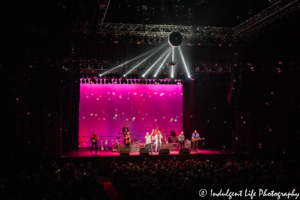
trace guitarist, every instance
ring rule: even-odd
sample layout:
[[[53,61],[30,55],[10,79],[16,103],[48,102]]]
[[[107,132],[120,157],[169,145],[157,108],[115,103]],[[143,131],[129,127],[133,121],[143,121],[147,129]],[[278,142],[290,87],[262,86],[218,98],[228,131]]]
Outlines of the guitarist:
[[[95,131],[94,130],[93,134],[90,139],[92,143],[90,154],[92,153],[93,147],[95,144],[96,153],[97,155],[97,144],[98,136],[97,136]]]
[[[131,137],[129,132],[127,132],[127,134],[125,136],[125,149],[129,149],[131,141]]]
[[[124,144],[126,144],[126,142],[125,138],[127,134],[128,131],[129,133],[129,128],[128,130],[126,123],[122,129],[122,130],[124,137]]]
[[[192,135],[192,140],[194,140],[192,147],[192,152],[193,150],[197,152],[198,146],[198,140],[200,140],[200,137],[199,132],[198,134],[196,129]]]

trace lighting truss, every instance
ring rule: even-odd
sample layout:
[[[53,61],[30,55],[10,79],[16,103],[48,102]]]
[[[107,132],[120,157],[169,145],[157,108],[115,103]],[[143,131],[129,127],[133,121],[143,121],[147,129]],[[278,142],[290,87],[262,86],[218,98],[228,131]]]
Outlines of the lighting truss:
[[[228,35],[230,36],[243,35],[249,32],[253,32],[286,15],[299,9],[300,7],[300,0],[279,0],[273,4],[269,7],[246,21],[235,27],[225,27],[203,26],[192,26],[174,25],[140,24],[133,24],[111,23],[103,23],[102,20],[98,22],[98,34],[121,34],[134,36],[149,36],[161,38],[167,38],[171,32],[179,32],[182,36],[190,38],[209,37],[220,38]]]
[[[159,51],[164,47],[166,46],[164,45],[162,46],[161,46],[155,51],[148,56],[138,64],[131,69],[126,73],[123,75],[124,77],[130,73],[132,71],[143,63],[148,59],[153,56],[153,55]]]
[[[167,38],[171,32],[179,32],[182,36],[187,37],[196,37],[207,36],[222,37],[226,34],[232,35],[232,28],[228,27],[223,27],[201,26],[193,26],[171,25],[166,25],[144,24],[146,25],[140,24],[133,24],[111,23],[107,23],[101,24],[99,21],[98,26],[98,33],[103,34],[121,34],[130,35],[147,36],[151,36],[163,38]]]
[[[154,76],[155,77],[156,77],[161,68],[166,61],[169,56],[170,56],[171,52],[169,52],[161,64]]]
[[[181,47],[179,45],[179,50],[180,56],[182,60],[188,76],[190,78],[191,77],[189,71],[188,71],[186,63],[184,57],[182,53]]]
[[[148,72],[163,58],[169,51],[170,50],[166,50],[153,64],[142,76],[143,77],[145,77]]]
[[[103,3],[100,4],[100,11],[102,15],[102,17],[101,21],[98,22],[102,25],[104,22],[104,20],[106,16],[107,11],[109,6],[110,0],[104,0]]]
[[[263,27],[264,27],[270,23],[290,13],[299,9],[300,7],[300,1],[296,0],[288,1],[282,0],[280,0],[275,3],[263,11],[259,13],[253,17],[249,19],[237,26],[233,28],[233,36],[238,35],[244,35],[249,32],[253,32]]]

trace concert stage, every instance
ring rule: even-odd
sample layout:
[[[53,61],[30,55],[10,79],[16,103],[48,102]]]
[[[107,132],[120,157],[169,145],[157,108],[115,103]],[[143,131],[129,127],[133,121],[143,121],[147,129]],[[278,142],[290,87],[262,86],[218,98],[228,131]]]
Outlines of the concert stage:
[[[119,164],[130,162],[140,164],[151,161],[156,162],[159,160],[163,161],[178,160],[182,162],[192,159],[198,161],[210,160],[219,163],[223,163],[229,159],[246,159],[249,155],[245,153],[240,153],[236,154],[231,151],[205,149],[201,149],[196,152],[190,152],[187,154],[179,154],[177,147],[178,141],[175,140],[184,129],[183,124],[183,88],[181,84],[149,84],[122,84],[116,81],[114,84],[96,83],[91,83],[89,79],[85,80],[81,79],[80,86],[79,123],[78,144],[79,150],[62,154],[62,162],[68,163],[81,164],[86,164],[90,162],[94,169],[97,169],[101,176],[108,177],[110,172],[110,166],[113,161]],[[155,128],[162,133],[162,142],[161,149],[168,149],[170,154],[160,154],[157,152],[147,155],[140,155],[140,150],[145,147],[145,138],[146,132],[153,133]],[[129,130],[132,141],[129,155],[121,155],[120,151],[125,148],[124,143],[124,133],[123,128],[126,124]],[[96,154],[95,149],[90,155],[91,141],[91,137],[94,131],[99,138],[97,145],[99,151],[102,146],[105,151],[100,151]],[[186,130],[184,147],[191,148],[191,143],[190,139],[194,130]],[[198,144],[203,148],[208,141],[206,140]],[[156,145],[152,144],[153,150]],[[200,132],[205,132],[201,128]],[[190,117],[185,119],[189,121]]]
[[[90,152],[90,151],[86,149],[82,149],[84,150],[79,150],[74,152],[70,152],[65,154],[64,153],[62,157],[66,158],[75,157],[117,157],[121,156],[119,152],[105,151],[98,151],[98,153],[97,155],[94,149],[91,155]],[[222,151],[204,150],[198,150],[198,152],[190,152],[191,155],[196,155],[203,154],[207,155],[208,154],[233,154],[230,152]],[[181,155],[183,154],[179,154],[179,151],[170,151],[170,156],[176,156]],[[131,152],[130,151],[129,156],[135,156],[133,157],[140,156],[140,153],[138,152]],[[160,153],[158,152],[153,152],[153,154],[149,153],[149,156],[162,156],[158,154]]]

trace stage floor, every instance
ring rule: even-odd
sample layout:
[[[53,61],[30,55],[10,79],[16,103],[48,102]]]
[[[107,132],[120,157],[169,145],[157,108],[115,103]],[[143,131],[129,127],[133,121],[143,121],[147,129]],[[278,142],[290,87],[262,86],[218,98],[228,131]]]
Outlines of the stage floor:
[[[109,151],[105,151],[101,152],[99,150],[97,155],[95,151],[93,151],[91,155],[89,150],[78,150],[78,151],[66,153],[61,156],[66,158],[75,157],[119,157],[121,153]],[[198,150],[197,152],[191,152],[189,153],[193,155],[202,154],[232,154],[232,152],[226,151],[207,150],[203,150],[199,149]],[[179,154],[179,151],[170,151],[170,154],[168,155],[181,155],[183,154]],[[140,153],[138,152],[132,152],[128,155],[131,156],[140,156]],[[149,153],[149,156],[159,156],[159,152],[153,152],[153,154]]]

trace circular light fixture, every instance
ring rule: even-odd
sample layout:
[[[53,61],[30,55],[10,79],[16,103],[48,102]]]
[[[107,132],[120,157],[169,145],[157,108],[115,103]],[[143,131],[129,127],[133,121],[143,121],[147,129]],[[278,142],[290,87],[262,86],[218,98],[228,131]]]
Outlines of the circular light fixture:
[[[168,41],[170,45],[175,47],[180,46],[180,43],[181,45],[183,39],[181,34],[178,32],[174,32],[170,34],[168,38]]]

